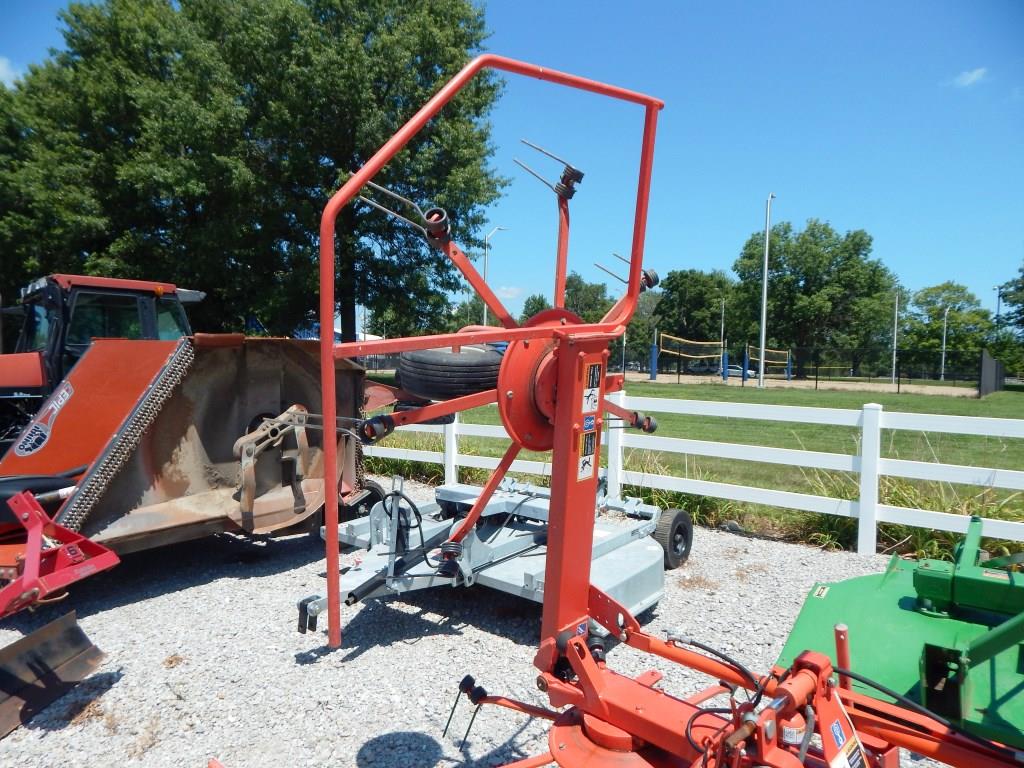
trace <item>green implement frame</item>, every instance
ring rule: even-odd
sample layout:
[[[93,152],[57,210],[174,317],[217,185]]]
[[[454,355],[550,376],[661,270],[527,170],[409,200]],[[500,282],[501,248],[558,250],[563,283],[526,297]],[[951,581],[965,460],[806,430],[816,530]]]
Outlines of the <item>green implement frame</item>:
[[[815,650],[836,657],[835,625],[847,625],[850,669],[920,703],[967,732],[1024,749],[1024,553],[982,561],[980,518],[973,517],[952,562],[925,559],[916,564],[893,557],[884,573],[831,584],[816,584],[807,599],[777,663],[787,667],[802,650]],[[880,693],[855,681],[852,687],[870,696],[881,697]]]

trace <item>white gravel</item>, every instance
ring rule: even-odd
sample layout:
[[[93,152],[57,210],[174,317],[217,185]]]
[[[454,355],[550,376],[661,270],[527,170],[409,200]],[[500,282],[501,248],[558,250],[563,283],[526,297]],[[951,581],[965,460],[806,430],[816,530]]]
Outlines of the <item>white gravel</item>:
[[[464,750],[458,747],[473,708],[463,699],[447,738],[440,736],[460,678],[471,672],[487,690],[545,705],[548,701],[535,688],[532,661],[540,624],[540,606],[479,587],[468,590],[437,590],[344,610],[344,648],[326,653],[326,625],[313,635],[296,633],[296,600],[325,590],[322,544],[304,536],[258,544],[224,536],[127,557],[115,570],[83,582],[66,603],[11,617],[0,630],[1,646],[74,607],[87,634],[108,656],[94,676],[0,742],[0,766],[204,766],[214,756],[230,768],[266,766],[407,766],[498,765],[541,752],[546,747],[546,725],[492,706],[481,709]],[[648,617],[646,629],[657,634],[674,627],[736,656],[756,671],[766,671],[778,654],[808,590],[816,580],[831,581],[882,570],[885,560],[697,529],[690,562],[666,576],[666,596]],[[618,671],[634,675],[653,666],[666,674],[661,687],[677,695],[697,691],[711,680],[621,646],[610,652],[610,664]],[[428,487],[408,482],[405,491],[430,498]]]

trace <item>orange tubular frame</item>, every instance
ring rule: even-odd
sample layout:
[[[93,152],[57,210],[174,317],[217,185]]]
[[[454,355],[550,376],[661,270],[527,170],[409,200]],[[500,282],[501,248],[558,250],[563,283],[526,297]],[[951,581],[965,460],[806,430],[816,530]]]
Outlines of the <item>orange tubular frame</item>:
[[[583,734],[596,751],[611,740],[610,758],[593,764],[620,764],[618,757],[633,749],[659,749],[674,757],[701,762],[705,768],[751,768],[756,764],[784,768],[800,763],[790,749],[777,743],[775,717],[792,717],[809,705],[828,714],[831,729],[841,728],[847,741],[822,739],[824,759],[833,765],[838,747],[855,742],[856,728],[885,747],[901,746],[964,768],[1008,768],[1021,763],[1009,750],[955,733],[936,719],[833,686],[831,661],[820,653],[802,653],[784,678],[780,670],[754,681],[730,664],[647,635],[624,607],[590,583],[594,513],[603,411],[638,422],[636,415],[602,399],[604,394],[621,388],[622,377],[607,375],[608,342],[622,334],[636,307],[639,296],[657,116],[664,103],[653,97],[494,55],[476,57],[421,108],[330,200],[323,213],[320,231],[320,288],[321,354],[329,646],[341,644],[338,523],[337,444],[325,427],[336,423],[334,361],[341,357],[503,341],[510,342],[500,372],[514,374],[501,398],[542,393],[553,412],[544,411],[551,428],[552,471],[541,641],[534,663],[539,669],[538,685],[554,707],[576,708],[556,715],[549,710],[497,696],[479,701],[555,720],[552,733],[572,731],[590,717],[594,738]],[[519,327],[465,256],[450,240],[427,240],[446,254],[503,324],[503,328],[470,327],[459,333],[336,345],[333,340],[336,216],[356,194],[456,93],[484,68],[511,72],[641,105],[644,119],[627,291],[598,323],[571,322],[575,316],[556,309],[563,322]],[[753,704],[733,701],[731,716],[719,717],[698,707],[703,698],[678,699],[653,687],[659,675],[647,673],[633,679],[613,672],[585,643],[591,618],[632,647],[703,672],[725,684],[761,689],[773,700],[756,714]],[[389,418],[384,426],[421,421],[495,399],[498,392],[491,390]],[[516,437],[470,513],[451,537],[456,542],[471,528],[524,441]],[[555,304],[563,303],[569,220],[567,202],[560,199]],[[591,764],[589,753],[561,753],[552,751],[514,764],[518,768],[535,768],[546,763]],[[529,339],[550,340],[550,364],[542,370],[525,345]],[[701,744],[692,741],[686,722],[699,728]],[[511,435],[517,418],[502,414]]]
[[[550,328],[506,328],[462,334],[441,334],[422,337],[335,345],[332,334],[335,305],[335,223],[340,210],[353,199],[361,188],[475,76],[484,69],[494,69],[535,78],[641,105],[645,108],[645,116],[627,292],[599,323],[587,329],[599,333],[620,333],[631,317],[639,294],[657,115],[664,102],[647,95],[504,57],[489,54],[476,57],[445,85],[332,196],[322,214],[320,229],[320,354],[324,426],[336,423],[334,359],[339,358],[475,343],[550,337]],[[331,647],[339,647],[341,642],[337,485],[337,446],[333,440],[324,439],[325,510],[328,611],[328,640]],[[509,315],[469,262],[458,259],[456,263],[471,285],[499,317]]]

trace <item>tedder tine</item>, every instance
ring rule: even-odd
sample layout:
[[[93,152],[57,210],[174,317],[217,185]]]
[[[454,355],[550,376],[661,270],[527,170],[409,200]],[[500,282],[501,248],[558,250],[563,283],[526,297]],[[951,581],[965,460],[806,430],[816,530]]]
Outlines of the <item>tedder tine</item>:
[[[76,612],[72,611],[0,650],[0,738],[4,737],[20,725],[26,722],[91,674],[105,656],[88,638],[77,622]]]

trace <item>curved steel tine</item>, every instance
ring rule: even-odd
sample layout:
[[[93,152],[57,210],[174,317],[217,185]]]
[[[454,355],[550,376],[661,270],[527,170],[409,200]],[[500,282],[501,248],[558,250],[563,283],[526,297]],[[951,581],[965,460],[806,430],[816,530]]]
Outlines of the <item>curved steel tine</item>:
[[[426,218],[420,207],[414,202],[386,188],[371,181],[367,181],[366,185],[408,205],[414,209],[421,218],[425,220]]]
[[[556,191],[554,185],[548,181],[542,176],[517,158],[513,158],[515,163],[527,171],[543,183],[553,191]]]
[[[614,278],[625,284],[628,284],[628,280],[621,277],[614,273],[610,270],[598,263],[594,261],[594,265]]]
[[[572,168],[575,168],[572,164],[549,151],[525,139],[519,140],[524,144],[555,160],[565,166]]]
[[[627,264],[631,264],[631,261],[623,256],[616,252],[611,253],[621,261]]]
[[[356,198],[364,203],[393,217],[405,222],[420,232],[424,238],[428,237],[426,229],[422,226],[394,211],[385,207],[366,197],[360,195]]]

